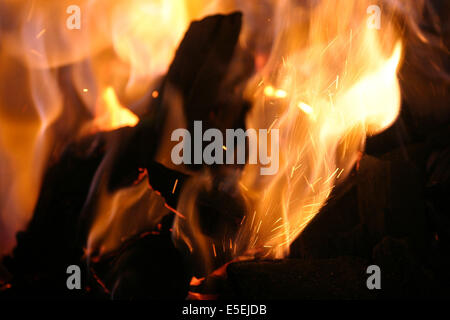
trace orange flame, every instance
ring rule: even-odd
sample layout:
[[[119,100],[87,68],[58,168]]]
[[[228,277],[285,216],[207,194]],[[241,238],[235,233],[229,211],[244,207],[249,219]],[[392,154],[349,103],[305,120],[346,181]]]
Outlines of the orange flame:
[[[5,0],[0,5],[0,26],[1,42],[0,49],[1,79],[10,79],[0,84],[0,172],[2,176],[0,184],[0,253],[10,252],[15,243],[15,233],[25,228],[32,215],[39,191],[43,174],[51,157],[56,157],[65,146],[81,136],[100,130],[112,130],[124,126],[134,126],[138,121],[139,107],[149,100],[146,94],[155,84],[156,79],[165,72],[192,16],[197,15],[203,8],[203,0],[195,4],[190,1],[139,0],[130,2],[126,0],[110,1],[101,0],[57,1],[37,0],[27,1]],[[66,10],[73,5],[79,6],[80,29],[69,29],[66,22],[72,14]],[[80,124],[79,115],[84,112],[83,108],[88,110],[93,117],[92,121]],[[133,112],[122,106],[120,102],[130,107]],[[54,128],[54,123],[59,123],[58,129]]]
[[[25,1],[5,0],[0,6],[0,18],[11,17],[6,28],[1,24],[0,63],[5,66],[1,76],[11,82],[0,84],[0,175],[7,178],[0,180],[0,226],[9,232],[1,235],[0,250],[5,253],[13,248],[15,232],[25,227],[31,216],[38,194],[43,173],[56,143],[63,146],[92,130],[111,130],[124,126],[135,126],[139,120],[139,106],[160,95],[156,90],[158,78],[164,74],[190,21],[210,13],[224,13],[240,9],[244,14],[244,25],[239,45],[254,53],[256,72],[246,86],[246,96],[253,106],[246,120],[248,128],[279,129],[280,168],[275,176],[260,176],[259,166],[247,165],[234,182],[246,204],[246,213],[236,234],[222,239],[205,235],[200,226],[196,200],[201,190],[211,188],[212,181],[209,171],[197,174],[183,185],[178,208],[171,208],[142,182],[110,195],[105,189],[104,176],[96,177],[98,199],[96,216],[88,240],[90,254],[106,252],[118,247],[123,240],[145,228],[155,226],[168,211],[176,213],[173,231],[174,242],[185,244],[192,252],[199,253],[209,271],[217,269],[218,258],[225,253],[230,261],[245,256],[280,258],[288,254],[289,246],[323,206],[337,181],[349,173],[364,146],[366,136],[378,133],[390,126],[398,116],[400,105],[400,92],[397,75],[403,53],[401,37],[396,27],[395,14],[406,16],[418,10],[423,1],[384,1],[381,30],[367,28],[367,8],[374,3],[368,0],[326,1],[306,1],[272,0],[258,1],[160,0],[77,1],[82,11],[81,30],[70,30],[64,27],[67,17],[66,9],[73,1]],[[73,106],[90,112],[93,121],[73,125],[70,118]],[[76,99],[68,99],[62,83],[69,84]],[[59,121],[67,125],[57,131],[52,126]],[[174,181],[172,192],[178,191],[178,181]],[[427,40],[412,23],[421,40]],[[66,69],[63,75],[57,69]]]
[[[188,247],[190,252],[201,256],[204,270],[212,271],[223,265],[223,255],[230,261],[245,257],[281,258],[288,254],[290,245],[323,206],[337,181],[348,174],[363,150],[366,136],[378,133],[390,126],[398,116],[400,107],[400,92],[397,75],[402,55],[402,43],[394,22],[385,18],[382,32],[367,28],[367,8],[372,2],[351,0],[345,3],[322,1],[300,3],[292,1],[266,1],[273,12],[265,29],[266,38],[257,36],[261,26],[261,14],[265,11],[257,5],[223,2],[197,12],[227,12],[238,9],[244,10],[244,25],[240,45],[254,50],[257,70],[244,93],[254,105],[247,118],[247,128],[279,129],[280,170],[273,176],[260,176],[260,167],[248,164],[235,182],[246,204],[246,214],[236,234],[223,239],[203,234],[196,200],[200,192],[211,188],[212,178],[208,171],[197,174],[183,185],[177,209],[169,208],[176,213],[173,229],[174,244]],[[106,243],[107,250],[113,250],[118,244],[110,241],[122,233],[121,228],[114,231],[106,226],[115,219],[123,221],[124,211],[117,210],[122,190],[110,199],[103,197],[102,203],[114,201],[114,205],[102,210],[91,232],[91,245],[97,249]],[[147,220],[156,223],[161,211],[154,206],[155,211],[147,213]],[[127,46],[127,58],[141,54],[132,51],[136,49]],[[263,52],[269,40],[270,52]],[[100,233],[98,225],[104,225]],[[175,181],[172,192],[177,187]],[[163,155],[162,159],[171,158]]]
[[[100,101],[96,110],[96,115],[93,124],[94,127],[98,128],[98,130],[103,131],[113,130],[121,127],[128,126],[134,127],[139,121],[139,118],[128,109],[123,107],[118,100],[114,90],[112,87],[106,88],[101,97]]]
[[[229,259],[247,255],[269,258],[282,258],[288,254],[290,245],[324,205],[338,179],[350,172],[364,146],[366,136],[378,133],[390,126],[398,116],[400,108],[400,91],[397,75],[402,55],[402,44],[394,23],[386,19],[381,32],[367,27],[367,8],[372,2],[356,0],[347,2],[321,1],[300,3],[292,1],[281,1],[274,5],[272,49],[265,64],[260,64],[257,72],[247,86],[246,95],[253,103],[253,108],[247,118],[247,128],[279,129],[280,170],[273,176],[261,176],[259,166],[247,165],[236,183],[246,203],[247,213],[230,247],[223,247]],[[193,250],[201,253],[205,264],[210,271],[218,266],[218,245],[230,239],[217,239],[203,234],[199,221],[199,213],[195,203],[200,191],[210,188],[212,178],[206,173],[186,183],[177,210],[185,215],[186,219],[175,219],[174,238],[184,242],[188,239]]]

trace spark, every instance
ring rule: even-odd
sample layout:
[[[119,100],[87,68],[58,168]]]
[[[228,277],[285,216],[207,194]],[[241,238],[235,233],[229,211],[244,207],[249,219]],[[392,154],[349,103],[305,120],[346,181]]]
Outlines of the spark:
[[[103,289],[105,293],[109,294],[110,292],[109,290],[103,282],[97,275],[94,269],[91,267],[90,269],[93,276],[96,281]]]
[[[179,212],[171,207],[166,203],[165,202],[164,206],[171,211],[181,218],[184,219],[185,219],[184,215]]]
[[[271,230],[271,232],[272,232],[279,229],[283,227],[283,225],[281,225]]]
[[[32,53],[41,58],[44,56],[41,54],[41,53],[34,49],[32,49],[31,52]]]
[[[159,94],[160,93],[156,90],[155,89],[152,93],[152,97],[156,99],[157,97],[158,99]]]
[[[256,233],[257,234],[258,234],[262,223],[262,220],[260,220]]]
[[[299,225],[299,229],[303,229],[303,227],[305,227],[315,215],[316,214],[312,214],[308,216],[303,223]]]
[[[347,75],[348,67],[348,58],[352,48],[353,36],[353,29],[350,29],[350,36],[349,43],[349,47],[346,59],[345,60],[344,77]]]
[[[241,221],[240,225],[242,225],[246,217],[245,215]]]
[[[314,203],[312,204],[304,205],[303,208],[314,207],[315,207],[319,204],[315,203]]]
[[[282,247],[290,243],[290,239],[286,241],[279,244],[278,247]]]
[[[316,185],[318,181],[319,182],[322,178],[323,177],[320,177],[311,184]]]
[[[216,249],[214,244],[212,244],[213,251],[214,255],[214,257],[217,257]]]
[[[311,184],[308,180],[306,176],[304,176],[304,178],[307,184],[309,185],[313,192],[315,192],[315,190],[313,184]]]
[[[273,127],[277,121],[279,119],[275,119],[270,126],[268,130],[268,133],[269,135]]]
[[[274,241],[273,240],[284,235],[284,233],[279,233],[270,239],[272,240],[270,241]]]
[[[177,178],[176,180],[173,187],[172,194],[174,194],[177,186],[178,180]]]
[[[39,39],[46,31],[45,27],[44,29],[41,30],[36,37],[36,39]]]
[[[33,0],[31,4],[31,6],[27,16],[27,21],[30,21],[32,16],[34,12],[35,2],[35,0]]]
[[[314,110],[313,109],[312,107],[305,103],[301,102],[300,101],[297,105],[301,110],[307,114],[312,114]]]
[[[334,81],[333,80],[330,84],[324,91],[325,92],[329,92],[329,90],[334,84],[337,90],[337,88],[339,79],[339,75],[337,75],[337,77]]]
[[[330,91],[328,94],[330,100],[330,104],[334,110],[335,104],[334,106],[333,95]]]
[[[322,52],[320,55],[321,56],[332,46],[337,39],[337,37],[333,39]]]
[[[239,183],[242,188],[246,191],[249,191],[249,189],[241,182]],[[244,217],[245,219],[245,216]]]
[[[257,242],[258,238],[258,237],[257,235],[253,243],[250,247],[254,248]]]
[[[329,182],[334,176],[337,172],[338,172],[339,168],[335,168],[337,169],[325,180],[323,184],[325,184]]]
[[[256,214],[256,210],[255,209],[253,216],[250,228],[252,228]]]
[[[296,170],[300,168],[302,166],[302,162],[301,164],[297,166],[293,166],[292,169],[291,174],[291,178],[292,178]]]

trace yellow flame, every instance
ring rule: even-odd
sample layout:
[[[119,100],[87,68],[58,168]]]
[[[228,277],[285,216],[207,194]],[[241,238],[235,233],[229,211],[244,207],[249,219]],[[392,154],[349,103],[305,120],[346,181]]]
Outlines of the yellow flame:
[[[99,191],[100,197],[97,203],[97,216],[91,228],[87,242],[88,246],[89,255],[101,255],[110,251],[118,247],[126,240],[140,233],[153,228],[168,211],[164,206],[163,200],[154,193],[150,191],[146,182],[142,182],[138,184],[112,193],[106,191],[105,185],[99,185]]]
[[[273,41],[270,53],[255,53],[255,59],[266,61],[264,65],[259,64],[257,72],[247,86],[246,95],[254,104],[247,118],[247,128],[258,128],[279,129],[280,168],[275,176],[261,176],[259,166],[247,165],[236,183],[246,203],[246,214],[234,239],[232,249],[223,248],[229,259],[247,255],[271,258],[282,258],[288,254],[290,245],[304,229],[326,202],[336,182],[351,170],[364,147],[366,136],[380,132],[392,124],[398,116],[400,107],[400,92],[397,75],[402,55],[402,44],[394,23],[385,17],[382,31],[367,28],[366,11],[371,1],[351,0],[343,2],[333,1],[317,1],[309,5],[293,1],[281,1],[273,4],[274,13],[272,27]],[[186,215],[186,220],[176,218],[175,225],[178,231],[173,238],[184,242],[187,237],[193,250],[201,253],[205,264],[213,270],[220,254],[216,244],[229,241],[204,235],[199,223],[198,210],[194,203],[201,190],[210,188],[212,179],[207,174],[194,178],[185,185],[177,210]],[[252,30],[243,28],[248,33],[241,38],[249,40]],[[246,12],[251,19],[253,12]]]
[[[109,87],[104,90],[97,108],[94,123],[93,125],[100,130],[105,131],[113,130],[121,127],[128,126],[134,127],[139,121],[139,118],[133,113],[128,109],[122,106],[119,101],[113,88]]]
[[[203,234],[200,225],[196,200],[200,190],[210,188],[212,181],[209,173],[201,173],[183,186],[177,211],[183,214],[175,218],[173,236],[186,244],[190,250],[200,254],[208,267],[214,268],[214,260],[226,251],[231,259],[252,254],[273,258],[284,257],[288,252],[289,246],[323,206],[338,179],[349,173],[365,143],[366,135],[379,133],[394,122],[399,112],[400,98],[397,70],[401,62],[402,44],[390,15],[383,16],[382,30],[367,29],[367,9],[372,0],[320,1],[235,1],[183,0],[87,0],[79,1],[83,17],[81,30],[70,30],[64,27],[67,17],[66,8],[72,1],[25,1],[5,0],[2,8],[17,28],[1,29],[0,61],[5,67],[1,76],[10,79],[14,85],[1,84],[0,143],[0,174],[6,172],[9,183],[0,180],[0,211],[2,222],[9,232],[0,242],[1,251],[11,250],[15,232],[25,227],[30,217],[38,195],[41,178],[49,157],[54,136],[79,136],[80,132],[49,132],[51,125],[61,118],[70,109],[59,81],[63,78],[54,69],[70,65],[69,80],[84,105],[95,117],[89,128],[107,130],[136,125],[138,117],[123,105],[130,106],[139,99],[160,97],[154,85],[167,68],[190,21],[207,13],[222,13],[241,9],[244,13],[244,25],[240,45],[254,54],[256,73],[247,84],[246,97],[254,104],[246,120],[248,128],[280,129],[280,170],[275,176],[262,177],[258,166],[247,165],[234,181],[246,203],[246,213],[237,232],[232,238],[218,239]],[[121,244],[120,239],[128,237],[147,226],[152,226],[167,212],[161,199],[142,184],[109,195],[99,181],[99,203],[88,243],[92,250],[112,250]],[[19,116],[8,113],[27,105],[26,120],[17,121]],[[24,87],[13,97],[7,96],[13,87]],[[171,192],[178,191],[176,181]],[[18,139],[26,141],[20,145],[15,143]],[[57,141],[63,145],[71,141]],[[406,0],[400,4],[414,3]]]
[[[241,191],[248,203],[248,213],[253,212],[252,219],[247,219],[236,237],[237,253],[256,252],[263,257],[280,258],[288,254],[289,246],[314,217],[323,205],[333,189],[337,175],[349,171],[356,161],[358,153],[363,149],[366,135],[380,132],[393,123],[398,115],[400,106],[400,92],[397,75],[402,50],[398,35],[392,25],[386,24],[382,33],[366,28],[364,10],[369,5],[369,1],[356,1],[336,2],[320,1],[312,7],[286,2],[280,5],[276,22],[278,33],[267,64],[248,86],[248,94],[254,102],[253,108],[247,120],[248,127],[258,128],[271,126],[280,130],[280,169],[277,175],[270,177],[261,177],[254,165],[245,167],[240,183],[247,187]],[[266,86],[262,93],[258,84],[262,81],[272,83],[276,86],[285,88],[284,101],[271,110],[263,96],[276,96],[276,90]]]
[[[124,105],[128,106],[143,98],[157,80],[166,70],[191,19],[200,16],[208,1],[166,0],[137,1],[119,0],[115,1],[103,0],[57,1],[37,0],[27,1],[3,0],[0,6],[0,20],[7,22],[0,25],[1,43],[0,50],[1,76],[3,80],[0,86],[0,174],[3,178],[0,182],[0,254],[11,251],[15,243],[15,233],[25,228],[31,217],[39,192],[42,176],[48,164],[50,156],[57,157],[64,147],[82,135],[98,130],[111,130],[124,126],[134,126],[139,118],[118,102],[117,93]],[[81,29],[69,29],[65,24],[73,13],[67,13],[67,8],[73,5],[79,6]],[[96,117],[91,123],[77,123],[79,111],[84,107]],[[74,88],[80,99],[82,106],[71,91]],[[57,128],[53,124],[58,121],[65,124]]]

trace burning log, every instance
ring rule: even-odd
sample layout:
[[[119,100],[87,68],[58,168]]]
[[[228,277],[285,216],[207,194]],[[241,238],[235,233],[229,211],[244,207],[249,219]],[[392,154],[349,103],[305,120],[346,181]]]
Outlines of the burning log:
[[[438,286],[434,279],[413,260],[404,242],[387,237],[374,251],[374,263],[360,258],[343,256],[335,258],[323,259],[307,259],[303,260],[291,259],[276,261],[259,261],[234,263],[228,266],[226,283],[224,285],[223,299],[282,300],[309,300],[336,299],[340,300],[359,299],[382,299],[399,297],[420,298],[443,297],[444,291],[437,290]],[[382,290],[368,290],[366,283],[368,276],[367,269],[370,264],[377,264],[381,269],[382,274],[381,283]]]
[[[101,275],[105,282],[105,287],[109,292],[112,299],[119,300],[125,300],[148,299],[156,300],[175,299],[180,300],[184,299],[187,295],[190,277],[190,268],[178,250],[174,247],[170,238],[170,233],[166,231],[158,235],[150,233],[141,235],[138,239],[130,241],[128,245],[124,245],[120,250],[109,258],[103,258],[102,261],[95,265],[95,271]]]
[[[359,169],[330,197],[330,201],[304,231],[292,246],[292,253],[294,257],[309,257],[326,258],[344,254],[349,254],[367,258],[371,256],[372,247],[388,235],[396,237],[407,237],[414,243],[418,253],[423,253],[426,247],[427,231],[423,179],[424,167],[419,168],[427,152],[426,147],[418,148],[410,147],[410,155],[413,156],[413,150],[418,150],[419,155],[416,163],[397,159],[399,153],[386,154],[380,159],[365,154],[360,162]]]
[[[318,138],[338,136],[366,122],[364,111],[360,118],[352,119],[352,99],[338,100],[348,87],[356,88],[357,99],[373,81],[395,99],[397,93],[390,90],[396,82],[395,68],[400,61],[401,46],[397,45],[390,59],[375,54],[373,58],[391,69],[387,78],[376,68],[368,73],[365,55],[357,50],[351,55],[361,63],[349,64],[351,73],[377,76],[361,86],[335,73],[338,67],[317,77],[296,66],[303,63],[303,56],[319,55],[324,58],[312,70],[327,69],[328,62],[341,59],[329,53],[334,40],[325,49],[323,40],[309,42],[304,40],[309,49],[302,52],[300,42],[279,43],[276,51],[285,52],[294,59],[278,56],[267,64],[278,72],[292,74],[292,79],[278,79],[278,75],[263,76],[257,87],[268,81],[268,86],[256,90],[261,101],[253,104],[258,112],[252,117],[263,127],[282,125],[288,133],[281,142],[298,158],[287,162],[278,184],[269,183],[269,197],[258,195],[260,183],[244,186],[248,195],[257,194],[254,218],[245,221],[239,255],[258,250],[269,256],[281,253],[301,231],[300,237],[291,245],[291,260],[235,263],[228,266],[228,280],[206,278],[222,286],[224,297],[279,298],[369,298],[442,294],[449,279],[442,267],[448,265],[449,227],[446,200],[448,185],[448,141],[436,148],[435,141],[422,142],[435,122],[420,126],[421,115],[414,104],[416,85],[409,87],[407,101],[412,107],[407,109],[397,127],[384,136],[369,140],[369,154],[360,159],[357,170],[346,183],[336,188],[330,201],[304,230],[297,227],[306,225],[326,200],[340,169],[334,161],[338,139],[316,154]],[[176,211],[182,189],[196,188],[200,180],[190,179],[205,166],[189,165],[180,173],[162,155],[170,125],[183,126],[177,120],[185,121],[190,132],[195,120],[202,120],[207,128],[245,128],[245,120],[251,104],[243,98],[243,88],[253,71],[254,57],[238,45],[242,21],[241,13],[213,16],[193,23],[183,39],[172,64],[138,125],[92,136],[70,146],[58,161],[47,170],[38,203],[27,231],[18,234],[18,245],[12,257],[4,260],[13,277],[11,295],[91,297],[127,299],[138,298],[182,298],[186,296],[194,264],[182,258],[182,253],[192,251],[187,241],[184,248],[175,249],[170,236],[174,216],[162,211],[156,226],[147,226],[137,232],[130,227],[131,238],[117,238],[120,248],[98,257],[86,250],[88,235],[98,212],[95,201],[103,181],[96,180],[106,167],[106,190],[112,193],[124,190],[147,179],[152,189],[151,194],[162,196],[166,208],[184,218],[183,213]],[[211,188],[201,186],[194,199],[201,227],[193,230],[211,239],[214,265],[222,265],[233,259],[234,237],[249,212],[238,180],[242,166],[207,167]],[[381,294],[368,292],[365,286],[367,264],[379,264],[386,272],[387,290]],[[65,289],[66,266],[80,263],[88,276],[84,281],[85,292],[72,293]],[[321,79],[331,77],[337,80],[324,86],[330,95],[323,99],[313,99],[318,105],[308,105],[309,94],[296,98],[296,91],[314,91],[324,85]],[[321,80],[317,85],[300,87],[295,72]],[[442,109],[447,83],[443,82],[438,88],[441,111],[428,118],[436,118],[445,113]],[[331,155],[331,161],[320,163],[324,170],[318,177],[315,162]],[[258,116],[266,111],[266,99],[274,101],[268,117]],[[197,249],[190,257],[203,265],[202,255]],[[261,68],[266,62],[264,52],[255,57]],[[415,76],[415,68],[402,70],[405,78]],[[318,130],[315,122],[320,118],[324,121],[326,131]],[[336,41],[338,50],[347,51],[346,41]],[[349,118],[336,133],[332,129],[339,126],[342,115]],[[399,142],[396,135],[404,129],[407,137]],[[395,112],[386,109],[386,118],[393,120]],[[287,82],[288,90],[274,88],[271,83],[282,86]],[[319,182],[328,186],[322,190],[313,188]],[[412,45],[405,50],[408,58],[414,51]],[[286,216],[298,216],[292,221],[281,220]],[[358,139],[364,140],[366,132],[358,132]],[[436,286],[434,276],[445,281]],[[284,113],[283,104],[294,106]],[[449,122],[443,115],[438,124]],[[281,235],[288,240],[272,241]],[[343,109],[343,114],[335,114],[335,109]],[[417,285],[411,282],[416,278],[422,280]],[[308,198],[300,207],[294,205]],[[298,12],[303,18],[304,8]],[[103,254],[101,246],[96,253]]]
[[[12,286],[13,290],[9,295],[50,296],[58,296],[62,294],[75,295],[65,290],[66,269],[69,265],[81,263],[84,240],[78,226],[82,207],[86,199],[91,181],[103,155],[102,145],[93,143],[89,138],[88,143],[82,143],[76,146],[69,147],[56,165],[48,169],[45,179],[44,184],[39,198],[33,218],[25,232],[18,233],[17,238],[18,244],[11,257],[4,258],[4,264],[13,276]]]
[[[218,127],[231,128],[236,126],[243,127],[243,121],[248,105],[244,100],[236,98],[238,94],[231,94],[234,77],[245,77],[249,70],[242,70],[231,79],[228,80],[231,60],[236,51],[236,46],[241,26],[241,13],[235,13],[228,16],[219,15],[206,18],[199,22],[193,22],[180,45],[173,62],[160,88],[158,98],[154,100],[148,111],[137,127],[131,131],[129,136],[122,136],[113,166],[110,182],[110,190],[124,185],[120,181],[131,174],[136,179],[138,168],[147,168],[151,170],[156,153],[161,144],[159,140],[163,133],[163,128],[169,108],[168,104],[173,102],[171,95],[179,95],[183,109],[177,111],[185,114],[190,125],[196,120],[203,120],[208,127]],[[125,183],[129,183],[130,179],[125,179]],[[245,59],[245,54],[241,52],[243,59]]]
[[[377,293],[366,289],[366,272],[367,262],[361,259],[348,257],[341,257],[336,259],[316,260],[297,260],[291,259],[276,261],[243,262],[232,264],[228,267],[227,293],[224,298],[231,298],[259,300],[287,300],[300,299],[305,300],[328,299],[368,299],[377,297]]]
[[[237,100],[227,93],[234,80],[226,77],[241,27],[241,14],[237,13],[228,16],[218,15],[193,23],[182,42],[171,67],[161,86],[159,97],[153,101],[147,112],[135,128],[124,128],[111,132],[98,134],[68,147],[58,162],[47,170],[33,218],[26,232],[19,233],[17,237],[18,244],[11,258],[6,258],[4,263],[13,275],[13,286],[16,293],[36,287],[27,294],[43,296],[59,296],[67,293],[65,286],[65,269],[70,264],[85,264],[83,250],[92,218],[84,207],[93,178],[107,150],[114,149],[113,169],[109,182],[109,190],[116,190],[132,184],[139,177],[139,168],[146,168],[149,182],[154,190],[160,192],[169,206],[176,207],[178,193],[188,176],[169,169],[154,161],[167,112],[164,97],[165,92],[174,88],[181,93],[186,114],[193,119],[206,119],[212,125],[217,122],[216,117],[227,127],[233,124],[242,125],[246,102]],[[106,263],[106,285],[95,275],[95,279],[106,288],[117,288],[114,292],[116,298],[149,297],[148,289],[154,286],[153,297],[182,297],[186,295],[183,285],[188,283],[188,267],[178,269],[182,264],[181,258],[173,246],[169,237],[149,236],[131,240],[127,250],[116,252]],[[228,117],[223,117],[224,106],[243,109],[242,113],[226,113]],[[85,279],[92,294],[103,296],[104,292],[93,289],[92,279]],[[157,274],[166,273],[164,277],[147,274],[150,267]],[[147,250],[153,251],[150,260],[145,260]],[[178,189],[173,188],[173,180],[178,181]],[[167,285],[167,281],[174,281],[174,286]],[[26,269],[31,265],[35,266],[33,270]],[[148,280],[143,287],[142,279]],[[227,212],[221,211],[220,215],[227,215]],[[214,225],[206,223],[207,229]],[[177,266],[173,271],[170,266]],[[221,203],[231,203],[226,200]],[[155,279],[161,280],[155,284]]]
[[[345,183],[335,190],[328,203],[308,226],[291,247],[291,257],[309,260],[334,258],[347,255],[363,258],[370,264],[378,264],[385,273],[383,293],[379,298],[448,296],[446,288],[450,282],[446,271],[443,266],[449,266],[450,258],[448,254],[448,224],[446,212],[447,201],[442,197],[444,193],[427,189],[434,188],[444,190],[448,179],[447,170],[449,163],[445,147],[449,144],[448,129],[438,130],[434,133],[430,134],[426,142],[412,143],[376,158],[365,154],[360,162],[359,167]]]
[[[383,286],[382,297],[391,299],[398,297],[423,298],[442,297],[448,295],[445,290],[442,284],[438,282],[430,271],[419,262],[420,260],[414,252],[407,239],[398,239],[390,237],[385,237],[382,241],[375,246],[373,250],[373,263],[380,267],[383,272]]]

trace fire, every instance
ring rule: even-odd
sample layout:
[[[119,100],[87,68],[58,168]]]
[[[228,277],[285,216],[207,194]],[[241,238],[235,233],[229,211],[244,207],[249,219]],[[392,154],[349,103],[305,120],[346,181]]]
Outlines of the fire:
[[[80,31],[65,28],[66,8],[72,1],[22,1],[6,0],[0,7],[13,16],[11,23],[20,27],[0,31],[5,45],[0,46],[0,62],[6,66],[0,75],[12,84],[0,84],[0,174],[6,173],[12,185],[0,180],[0,224],[9,232],[2,235],[0,251],[7,252],[13,248],[15,232],[25,228],[30,219],[37,199],[42,177],[57,144],[61,148],[86,134],[136,125],[152,99],[163,99],[167,92],[156,91],[190,22],[209,14],[243,11],[244,23],[239,45],[253,54],[255,71],[251,79],[245,84],[245,97],[253,105],[246,119],[246,128],[279,130],[280,169],[274,176],[260,176],[260,166],[247,164],[242,170],[227,171],[224,186],[237,191],[246,211],[236,231],[219,236],[206,235],[201,227],[197,200],[201,192],[212,190],[214,180],[210,171],[194,172],[188,181],[170,181],[172,194],[180,193],[177,209],[172,208],[141,180],[132,186],[112,193],[107,188],[110,160],[115,150],[109,151],[97,173],[89,197],[95,198],[96,210],[88,240],[88,255],[100,255],[115,249],[126,239],[144,230],[154,228],[169,211],[175,214],[172,234],[175,245],[183,245],[200,257],[204,276],[228,262],[248,257],[281,258],[287,255],[291,244],[325,204],[336,183],[350,172],[364,148],[366,137],[383,131],[395,121],[400,111],[401,95],[397,74],[402,61],[404,44],[394,18],[396,14],[407,15],[409,6],[399,8],[398,1],[382,1],[384,14],[380,31],[367,26],[367,8],[374,4],[370,0],[319,1],[225,1],[191,0],[78,1],[82,14]],[[180,117],[179,105],[168,103],[169,113]],[[75,123],[75,115],[83,112],[89,115],[88,119]],[[192,285],[200,283],[200,279],[194,278]],[[19,93],[11,89],[21,88]]]
[[[94,121],[93,126],[97,128],[101,131],[107,131],[116,129],[121,127],[128,126],[135,126],[139,122],[139,118],[133,113],[129,109],[125,108],[120,104],[113,88],[111,87],[106,88],[101,96],[99,103],[96,109],[96,115]]]
[[[177,208],[164,207],[175,213],[173,238],[176,245],[188,247],[190,252],[201,257],[203,275],[216,269],[228,261],[244,257],[282,258],[288,254],[290,245],[325,204],[337,181],[349,173],[363,150],[366,137],[380,132],[390,126],[398,116],[400,108],[400,92],[397,75],[402,56],[402,41],[393,21],[385,21],[382,32],[367,27],[367,9],[371,2],[351,0],[344,3],[325,1],[299,3],[292,1],[270,2],[273,13],[271,19],[271,50],[260,52],[257,45],[254,54],[257,67],[254,76],[247,84],[245,94],[253,106],[246,120],[247,128],[267,128],[269,136],[274,128],[280,131],[280,169],[274,176],[261,176],[259,165],[246,165],[242,172],[234,172],[227,183],[235,185],[245,203],[245,214],[236,233],[214,237],[203,233],[197,200],[201,192],[212,189],[213,178],[209,172],[195,173],[182,187]],[[101,197],[102,206],[90,235],[90,246],[97,249],[106,244],[107,251],[117,248],[119,235],[123,236],[123,228],[111,228],[109,224],[124,221],[125,211],[118,206],[124,190],[113,195]],[[208,7],[209,12],[218,12],[241,8],[247,18],[241,38],[241,46],[250,46],[246,42],[257,32],[258,11],[250,5]],[[127,44],[122,50],[122,55],[130,61],[144,53]],[[159,204],[142,220],[156,224],[161,211]],[[151,96],[156,99],[160,94],[153,89]],[[175,192],[178,182],[174,181],[171,192]],[[130,64],[134,65],[146,59],[140,58]],[[148,36],[149,29],[142,34]],[[169,32],[163,27],[161,32]],[[150,57],[150,48],[146,55]]]
[[[238,180],[232,183],[238,186],[246,205],[246,214],[231,242],[232,246],[223,246],[229,239],[213,238],[202,233],[199,221],[199,211],[194,202],[202,190],[211,188],[211,177],[207,174],[195,177],[185,185],[177,210],[185,215],[185,219],[176,218],[174,225],[174,239],[188,240],[194,251],[201,252],[206,269],[210,272],[222,264],[224,255],[229,260],[244,256],[256,256],[266,258],[283,258],[288,254],[290,245],[314,217],[326,202],[338,179],[345,176],[355,164],[364,146],[366,136],[378,133],[389,127],[397,118],[400,108],[400,90],[397,75],[403,52],[401,39],[393,21],[385,21],[382,31],[368,28],[366,10],[371,1],[353,1],[342,2],[328,1],[305,2],[285,1],[272,4],[274,12],[272,28],[273,39],[270,52],[256,52],[254,57],[267,57],[263,65],[259,59],[257,71],[247,85],[246,96],[254,104],[246,122],[248,128],[280,129],[280,169],[276,175],[267,177],[259,175],[259,166],[246,165]],[[243,28],[249,33],[243,35],[242,39],[250,38],[252,30]],[[251,19],[255,11],[243,12]]]
[[[137,125],[140,105],[135,101],[144,101],[149,88],[156,87],[158,78],[164,74],[191,19],[200,15],[207,1],[170,0],[106,1],[102,0],[56,1],[39,0],[27,1],[4,0],[0,5],[1,36],[0,61],[2,65],[1,76],[3,80],[0,95],[0,171],[2,178],[0,185],[0,224],[1,228],[0,253],[9,253],[15,244],[15,233],[25,228],[31,217],[36,203],[44,172],[52,156],[56,158],[64,146],[85,135],[101,130],[112,130],[125,126]],[[79,6],[80,29],[69,29],[66,22],[70,15],[67,10],[69,6]],[[85,113],[85,108],[94,119],[81,123],[77,116]],[[154,91],[153,98],[159,94]]]
[[[87,243],[88,245],[88,256],[92,257],[99,256],[109,252],[118,247],[125,241],[131,237],[141,233],[150,228],[155,227],[162,217],[168,214],[168,209],[164,207],[164,203],[162,199],[148,188],[148,183],[142,182],[114,193],[108,192],[105,188],[105,184],[99,184],[100,188],[99,192],[100,196],[96,211],[98,214],[91,228]]]
[[[130,66],[126,90],[131,94],[141,93],[146,90],[156,75],[163,75],[173,58],[175,50],[189,23],[188,8],[185,1],[143,0],[136,1],[120,1],[112,7],[112,42],[114,49],[121,61],[125,62]]]
[[[335,184],[338,174],[349,172],[355,163],[359,152],[363,149],[366,135],[378,133],[391,125],[398,116],[400,108],[400,91],[397,76],[402,54],[401,38],[392,25],[387,23],[382,32],[367,28],[365,10],[371,3],[367,1],[353,1],[339,2],[321,1],[311,5],[302,5],[287,1],[278,6],[274,24],[278,32],[267,63],[248,86],[247,94],[253,102],[253,109],[247,119],[248,127],[269,127],[277,119],[275,126],[281,133],[280,150],[280,169],[276,177],[264,178],[256,174],[254,166],[246,166],[239,182],[247,187],[241,191],[247,201],[251,218],[246,220],[236,236],[237,254],[255,252],[260,256],[270,258],[283,258],[289,251],[289,246],[314,217],[327,200]],[[286,95],[271,108],[267,101],[267,88],[261,91],[260,82],[274,84],[285,89]]]

